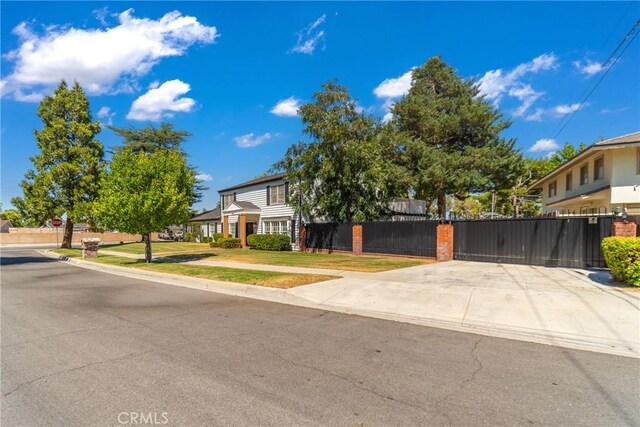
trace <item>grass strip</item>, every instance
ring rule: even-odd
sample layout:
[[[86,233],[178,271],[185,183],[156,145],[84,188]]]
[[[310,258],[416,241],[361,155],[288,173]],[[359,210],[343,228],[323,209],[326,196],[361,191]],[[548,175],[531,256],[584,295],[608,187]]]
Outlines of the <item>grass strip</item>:
[[[336,276],[325,275],[288,273],[230,268],[193,265],[170,261],[154,262],[149,264],[140,260],[109,255],[98,255],[98,257],[89,259],[86,261],[104,264],[134,268],[143,270],[174,274],[192,277],[229,282],[246,284],[285,289],[308,284],[340,278]],[[82,254],[80,249],[61,249],[54,252],[73,258],[81,258]]]

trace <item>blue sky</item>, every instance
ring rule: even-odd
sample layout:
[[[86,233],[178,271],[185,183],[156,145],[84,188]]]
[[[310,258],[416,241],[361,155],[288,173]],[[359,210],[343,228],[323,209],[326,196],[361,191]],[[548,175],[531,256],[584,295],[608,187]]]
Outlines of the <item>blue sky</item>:
[[[478,79],[486,96],[514,123],[504,136],[517,138],[517,147],[530,156],[546,155],[565,142],[590,144],[601,137],[611,137],[640,130],[640,38],[636,39],[584,105],[575,103],[580,94],[599,73],[602,63],[640,16],[640,2],[434,3],[337,3],[89,2],[1,2],[2,97],[1,102],[1,199],[3,208],[10,208],[10,199],[21,194],[19,184],[36,150],[33,131],[42,125],[36,114],[38,99],[49,93],[58,79],[78,80],[87,90],[95,119],[118,126],[143,126],[168,121],[193,134],[184,147],[210,189],[196,209],[215,207],[217,189],[250,179],[267,171],[291,144],[305,138],[295,110],[328,80],[336,78],[348,88],[365,111],[383,120],[391,104],[405,93],[410,82],[408,71],[438,54],[464,77]],[[98,137],[108,148],[121,141],[107,128]],[[561,120],[578,108],[577,113],[558,137],[553,139]]]

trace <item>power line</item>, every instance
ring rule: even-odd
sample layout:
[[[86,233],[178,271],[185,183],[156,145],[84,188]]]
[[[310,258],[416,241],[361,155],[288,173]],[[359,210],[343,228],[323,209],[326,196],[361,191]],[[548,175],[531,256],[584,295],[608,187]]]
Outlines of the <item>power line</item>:
[[[574,104],[579,104],[578,108],[560,122],[557,127],[552,139],[556,139],[580,109],[606,76],[619,60],[638,35],[640,31],[635,31],[640,28],[640,19],[635,22],[635,23],[631,29],[617,45],[608,57],[600,71],[601,75],[599,79],[591,81],[577,99]]]

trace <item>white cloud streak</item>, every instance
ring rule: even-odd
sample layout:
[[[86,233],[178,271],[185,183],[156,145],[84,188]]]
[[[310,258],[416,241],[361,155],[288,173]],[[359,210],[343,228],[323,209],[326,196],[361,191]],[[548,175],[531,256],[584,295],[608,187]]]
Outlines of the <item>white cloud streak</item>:
[[[530,84],[526,84],[522,80],[525,76],[543,71],[554,69],[558,67],[558,59],[553,53],[541,55],[528,62],[520,64],[510,71],[506,71],[502,69],[498,69],[487,71],[478,81],[480,93],[489,101],[493,101],[495,105],[499,104],[505,95],[514,97],[521,101],[520,105],[514,112],[514,116],[524,116],[528,109],[545,93],[536,91],[532,88]]]
[[[208,182],[213,180],[213,178],[210,174],[204,173],[203,174],[202,172],[195,175],[195,179],[199,182]]]
[[[48,26],[42,34],[36,34],[25,21],[14,28],[13,32],[19,39],[19,47],[5,55],[4,59],[13,64],[13,72],[2,82],[2,95],[12,94],[14,99],[24,101],[37,101],[63,79],[70,82],[77,80],[89,94],[108,94],[133,91],[138,85],[138,79],[146,74],[163,58],[183,55],[189,47],[197,43],[213,43],[218,35],[215,27],[202,24],[194,16],[184,16],[178,11],[169,12],[157,20],[133,17],[133,9],[129,9],[117,15],[118,24],[109,28],[86,29],[67,26]]]
[[[535,142],[535,144],[528,150],[535,153],[541,152],[544,153],[548,153],[556,151],[559,149],[559,145],[557,143],[554,139],[540,139]]]
[[[272,139],[274,135],[270,133],[268,131],[267,133],[257,136],[253,133],[242,135],[234,138],[234,141],[237,146],[241,148],[249,148],[257,146],[262,144]],[[275,135],[276,137],[278,134]]]
[[[579,72],[588,76],[591,76],[600,72],[604,68],[602,63],[587,60],[584,64],[580,61],[574,61],[573,64],[574,66]]]
[[[318,27],[326,21],[326,15],[325,13],[313,22],[301,30],[297,34],[297,42],[291,50],[292,52],[312,55],[316,48],[319,42],[324,40],[325,34],[324,30],[320,30]]]
[[[373,92],[379,98],[395,98],[403,96],[407,94],[411,86],[412,80],[412,69],[397,78],[387,78],[376,87]]]
[[[180,97],[190,91],[190,85],[177,79],[168,81],[157,87],[149,89],[150,90],[135,100],[127,116],[128,119],[140,121],[158,121],[166,117],[173,117],[173,113],[178,112],[191,112],[196,103],[192,98]]]
[[[277,116],[286,117],[294,117],[298,115],[298,110],[300,106],[301,101],[294,97],[291,97],[278,101],[276,105],[269,111]]]

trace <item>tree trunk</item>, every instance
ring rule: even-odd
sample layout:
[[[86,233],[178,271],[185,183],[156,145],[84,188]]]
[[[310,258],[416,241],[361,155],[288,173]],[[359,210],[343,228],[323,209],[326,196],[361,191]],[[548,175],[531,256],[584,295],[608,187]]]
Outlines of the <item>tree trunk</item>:
[[[147,263],[151,263],[152,261],[152,253],[151,244],[150,233],[146,233],[143,235],[143,239],[145,242],[145,262]]]
[[[73,227],[73,221],[72,221],[68,218],[67,218],[65,227],[64,232],[61,248],[66,248],[68,249],[72,247]]]
[[[446,195],[444,194],[439,194],[437,200],[438,213],[439,219],[443,220],[446,219]]]

